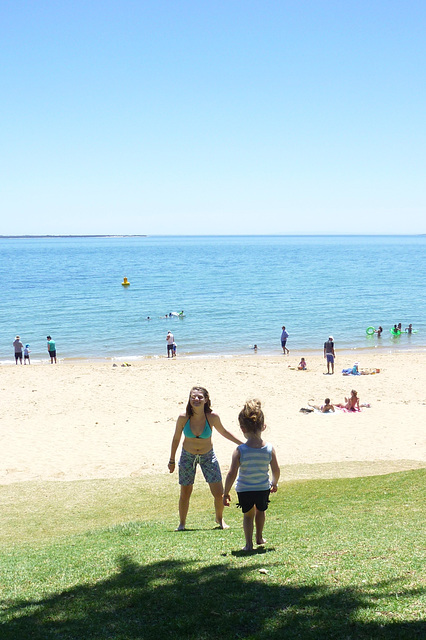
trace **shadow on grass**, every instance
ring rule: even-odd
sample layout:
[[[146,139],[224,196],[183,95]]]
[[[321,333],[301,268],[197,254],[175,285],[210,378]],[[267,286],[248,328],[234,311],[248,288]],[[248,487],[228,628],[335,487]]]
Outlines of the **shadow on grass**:
[[[351,588],[333,589],[325,585],[303,586],[268,584],[268,577],[260,574],[258,566],[229,568],[229,564],[218,564],[196,570],[191,563],[167,561],[144,566],[123,558],[119,572],[106,580],[92,585],[81,585],[38,601],[22,601],[10,605],[9,612],[13,619],[0,625],[1,640],[46,640],[53,638],[64,640],[135,640],[139,638],[161,640],[168,638],[203,640],[237,638],[263,640],[293,639],[312,640],[382,640],[414,639],[424,634],[424,622],[386,622],[385,615],[377,622],[363,621],[362,614],[370,609],[380,609],[380,601],[388,597],[389,584],[366,585],[363,590]],[[417,595],[419,591],[405,591],[398,586],[399,598]]]

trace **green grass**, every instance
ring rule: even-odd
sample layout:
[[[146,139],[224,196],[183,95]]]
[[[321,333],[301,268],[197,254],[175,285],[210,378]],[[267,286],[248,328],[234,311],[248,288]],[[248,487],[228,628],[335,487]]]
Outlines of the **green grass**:
[[[134,640],[138,638],[162,640],[168,638],[209,640],[215,638],[274,640],[279,639],[411,639],[425,636],[425,470],[381,476],[339,480],[281,483],[279,492],[271,498],[265,526],[266,546],[249,555],[239,551],[244,544],[241,513],[233,506],[225,512],[232,529],[224,531],[214,527],[211,499],[204,483],[196,482],[186,532],[175,533],[178,490],[175,477],[159,476],[126,480],[11,485],[0,488],[2,512],[0,568],[1,610],[0,636],[2,640],[95,639]]]

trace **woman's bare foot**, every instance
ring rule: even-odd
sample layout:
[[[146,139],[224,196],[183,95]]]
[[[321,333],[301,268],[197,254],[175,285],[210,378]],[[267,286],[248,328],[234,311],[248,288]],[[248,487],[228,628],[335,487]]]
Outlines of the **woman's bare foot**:
[[[185,525],[183,524],[179,524],[179,526],[174,530],[177,531],[185,531]]]
[[[262,545],[266,543],[266,541],[263,537],[258,540],[256,540],[256,544],[258,545]]]
[[[243,547],[242,551],[249,552],[249,551],[253,551],[253,545],[247,545],[246,543],[245,547]]]
[[[229,527],[230,526],[226,524],[223,518],[221,519],[216,519],[216,523],[220,526],[221,529],[228,529]]]

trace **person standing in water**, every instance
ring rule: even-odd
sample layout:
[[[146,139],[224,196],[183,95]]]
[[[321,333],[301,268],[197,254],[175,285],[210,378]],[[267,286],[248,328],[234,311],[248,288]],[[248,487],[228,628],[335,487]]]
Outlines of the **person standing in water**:
[[[24,348],[19,335],[16,335],[15,341],[13,343],[15,360],[15,364],[17,365],[19,359],[21,366],[22,364],[22,352],[23,348]]]
[[[283,350],[284,356],[286,353],[289,354],[289,351],[287,347],[286,348],[286,343],[289,336],[288,332],[286,330],[285,326],[282,326],[281,341],[281,345]]]
[[[166,338],[167,346],[167,357],[169,358],[173,358],[174,356],[174,335],[170,332],[172,331],[168,331]]]
[[[229,506],[231,499],[229,494],[238,472],[236,488],[239,501],[237,505],[242,508],[243,516],[243,528],[245,536],[245,546],[242,551],[253,551],[253,542],[254,524],[256,528],[256,545],[262,545],[266,542],[262,535],[265,522],[265,512],[268,507],[270,493],[277,492],[280,471],[275,450],[271,444],[262,440],[262,433],[265,428],[263,410],[262,412],[260,400],[254,399],[246,402],[238,417],[241,429],[246,439],[246,443],[239,445],[233,454],[230,468],[226,478],[223,499],[224,506]],[[269,478],[269,466],[273,476]]]
[[[170,459],[168,465],[170,474],[175,471],[175,457],[182,435],[184,436],[181,454],[179,462],[179,483],[181,489],[179,503],[179,515],[180,521],[176,531],[184,531],[194,482],[197,464],[199,464],[213,496],[217,524],[223,529],[228,528],[223,518],[224,505],[222,500],[223,490],[222,477],[218,461],[212,447],[212,433],[214,429],[224,437],[237,444],[242,444],[233,434],[226,430],[217,414],[212,411],[208,391],[200,386],[194,386],[190,392],[186,411],[178,417],[171,447]]]
[[[26,344],[24,350],[24,366],[28,360],[28,364],[30,364],[30,345],[28,344]]]

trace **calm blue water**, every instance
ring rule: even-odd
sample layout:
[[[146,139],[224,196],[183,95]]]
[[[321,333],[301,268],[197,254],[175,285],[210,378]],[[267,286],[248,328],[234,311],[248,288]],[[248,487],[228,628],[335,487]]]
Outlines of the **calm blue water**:
[[[0,305],[0,362],[13,360],[12,342],[18,332],[24,344],[30,342],[33,360],[47,359],[45,336],[51,334],[56,341],[59,358],[126,358],[166,355],[165,337],[168,329],[174,333],[179,355],[248,354],[251,345],[257,343],[261,354],[280,354],[281,325],[285,324],[290,335],[287,347],[300,353],[320,350],[328,335],[332,333],[338,350],[377,348],[389,350],[426,347],[426,236],[265,237],[188,237],[0,239],[0,271],[2,286]],[[392,337],[388,329],[400,320],[405,328],[410,321],[419,332],[411,336]],[[381,324],[385,330],[381,339],[366,336],[366,327]],[[167,320],[160,317],[169,312],[183,310],[186,317]],[[126,275],[132,285],[127,289],[121,286],[122,277]]]

